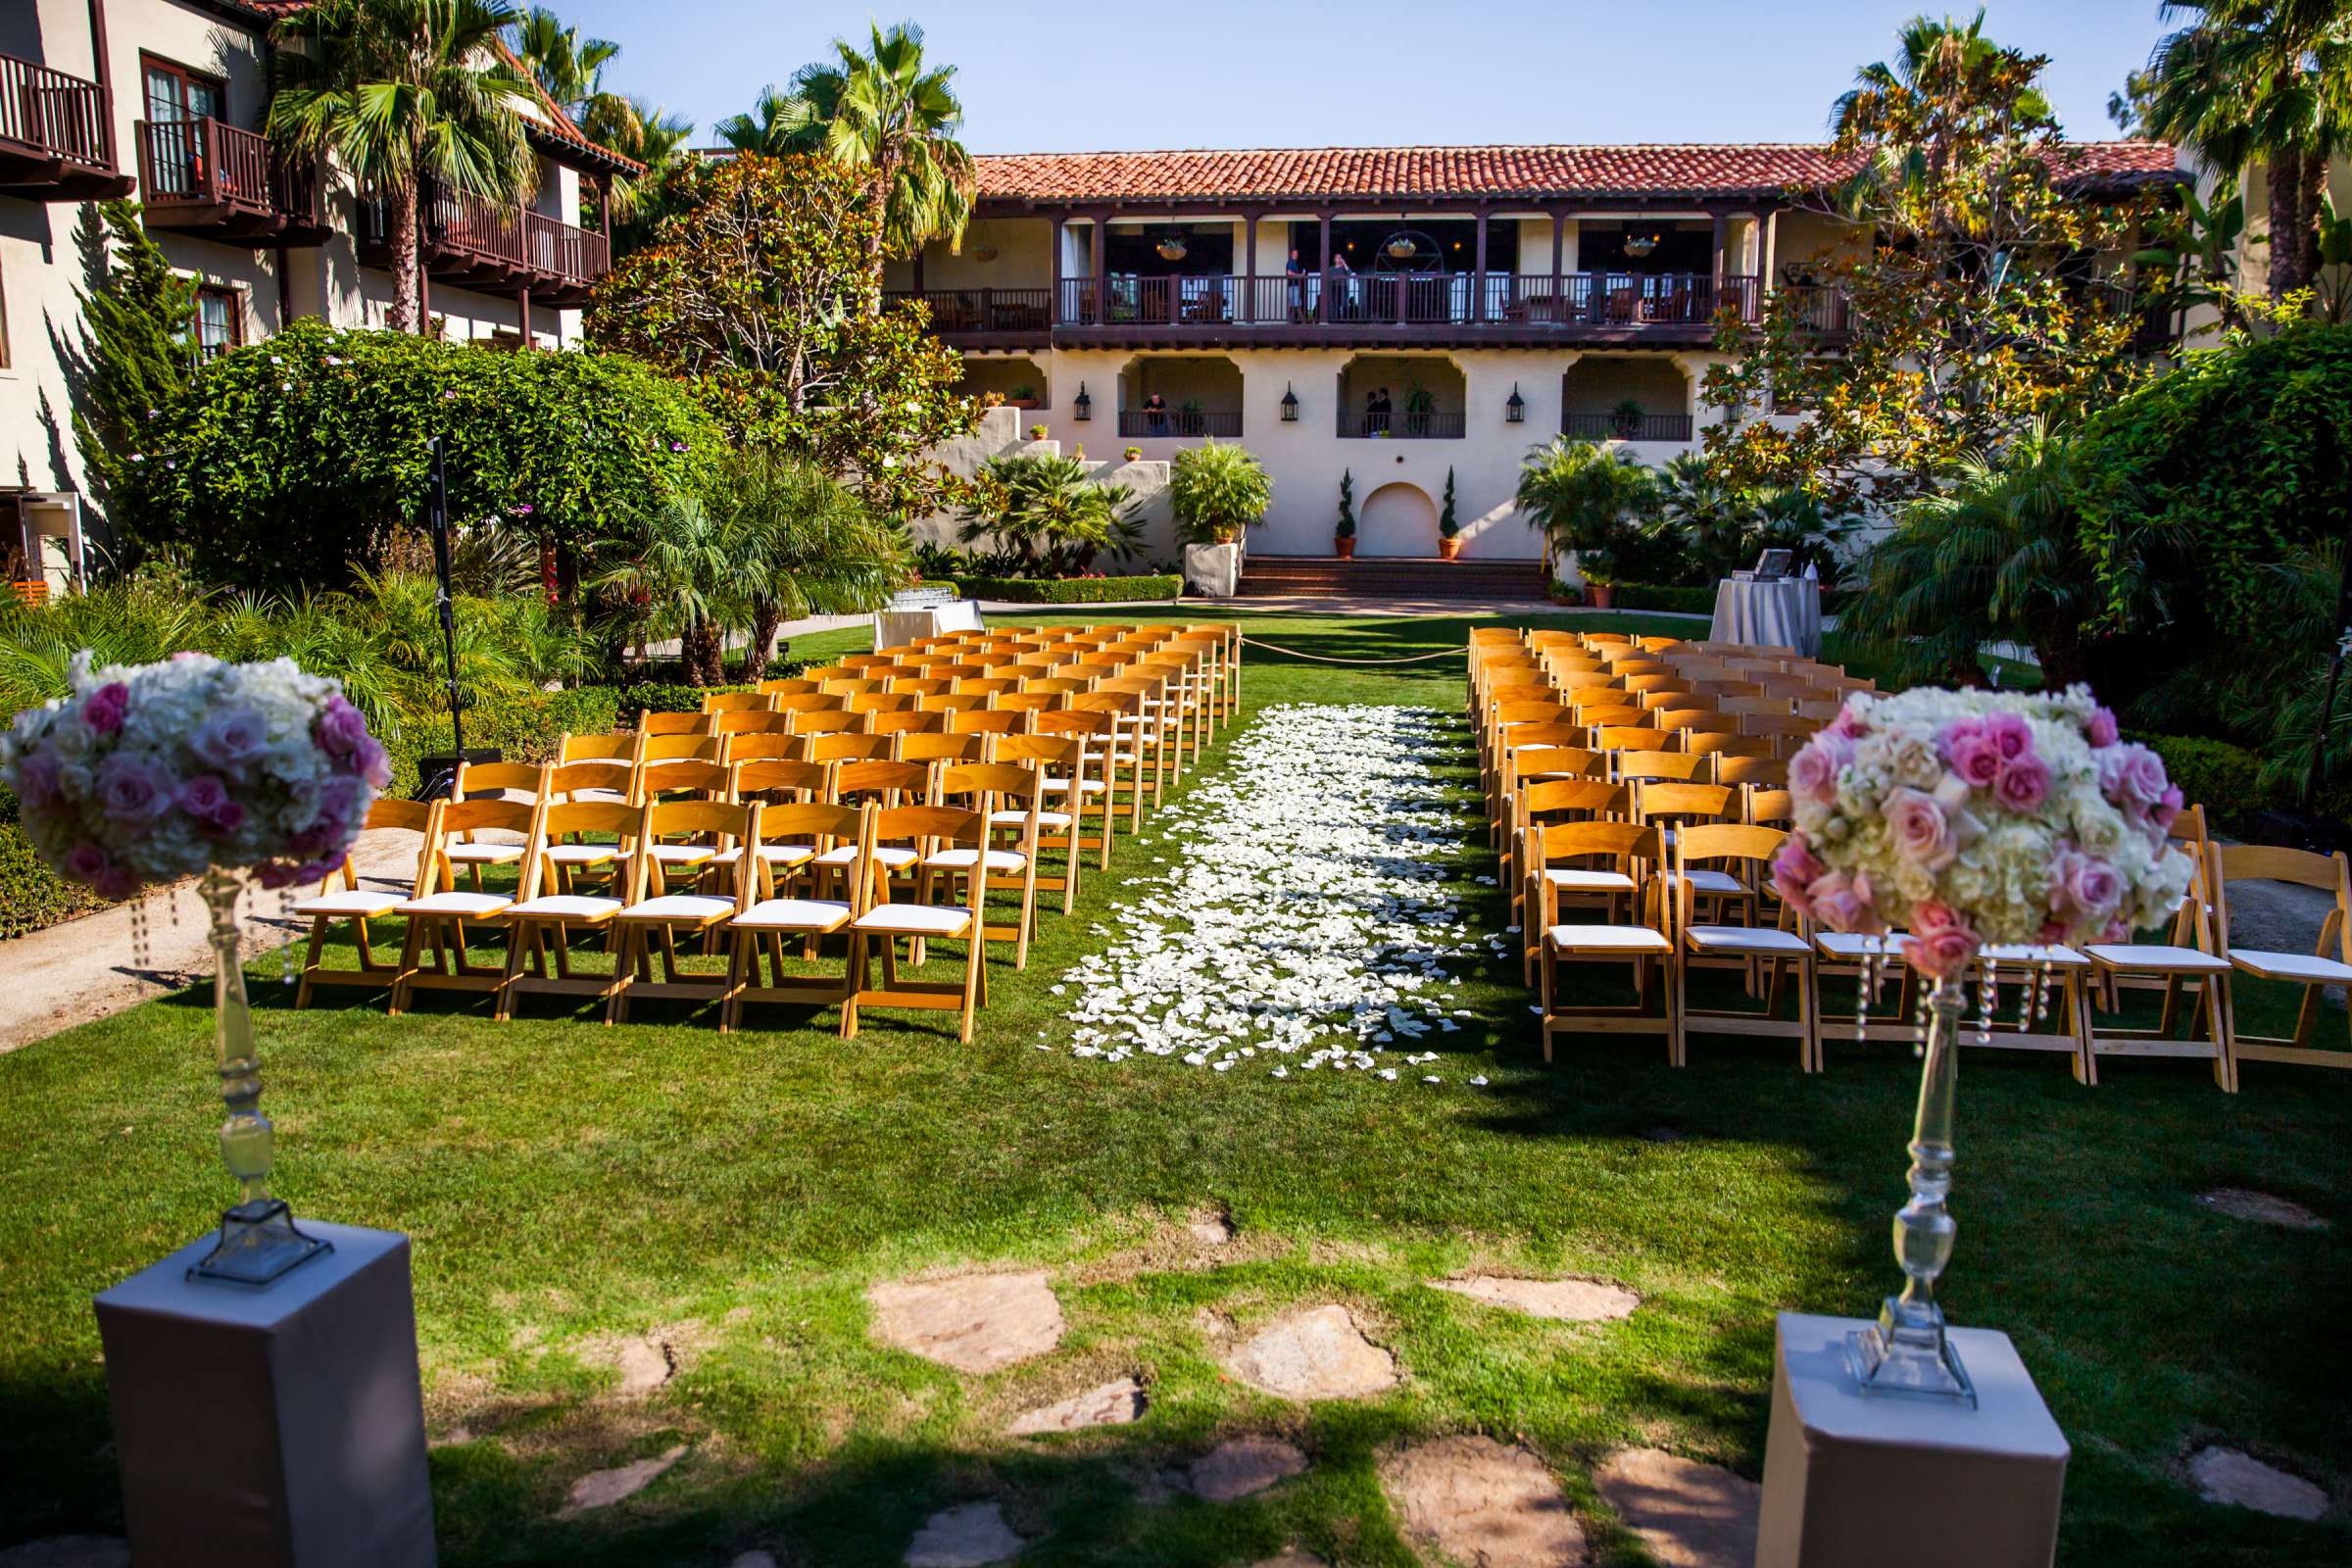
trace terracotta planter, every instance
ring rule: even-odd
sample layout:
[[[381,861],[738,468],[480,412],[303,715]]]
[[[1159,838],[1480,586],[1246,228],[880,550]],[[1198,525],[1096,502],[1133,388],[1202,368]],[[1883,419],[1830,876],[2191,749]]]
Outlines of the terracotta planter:
[[[1613,608],[1614,592],[1614,584],[1593,583],[1589,581],[1586,590],[1588,604],[1593,609],[1606,610]]]
[[[1446,561],[1453,561],[1458,557],[1462,541],[1457,537],[1442,537],[1439,542],[1439,559]]]
[[[1335,536],[1335,556],[1341,560],[1352,559],[1356,539],[1351,535],[1344,537]]]

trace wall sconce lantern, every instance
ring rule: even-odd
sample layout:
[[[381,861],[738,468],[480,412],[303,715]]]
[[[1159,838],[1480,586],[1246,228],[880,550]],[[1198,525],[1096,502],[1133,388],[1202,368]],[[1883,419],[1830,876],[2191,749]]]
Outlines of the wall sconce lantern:
[[[1072,404],[1072,416],[1074,420],[1083,422],[1090,419],[1092,401],[1083,381],[1081,387]]]
[[[1280,404],[1280,417],[1283,422],[1295,422],[1298,419],[1299,404],[1290,383],[1286,383],[1286,393]]]
[[[1515,382],[1513,390],[1505,405],[1506,413],[1506,422],[1514,424],[1524,423],[1526,404]]]

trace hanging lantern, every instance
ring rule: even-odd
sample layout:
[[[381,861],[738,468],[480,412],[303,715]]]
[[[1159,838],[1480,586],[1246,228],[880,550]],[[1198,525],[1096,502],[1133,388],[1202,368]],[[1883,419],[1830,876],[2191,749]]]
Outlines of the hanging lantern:
[[[1081,387],[1072,404],[1072,418],[1082,422],[1091,419],[1091,398],[1083,381]]]
[[[1525,402],[1515,382],[1513,390],[1506,403],[1506,422],[1516,424],[1525,422]]]
[[[976,224],[976,232],[971,254],[975,260],[984,264],[994,262],[1000,254],[999,248],[993,241],[985,226]]]
[[[1400,233],[1390,238],[1386,243],[1387,254],[1392,258],[1398,261],[1409,260],[1415,256],[1417,249],[1416,242],[1412,236]]]
[[[1172,262],[1182,261],[1187,255],[1189,247],[1184,233],[1180,228],[1169,232],[1156,243],[1155,250],[1162,259]]]
[[[1659,242],[1659,237],[1655,232],[1628,233],[1623,248],[1628,256],[1638,259],[1647,257],[1655,250]]]
[[[1283,422],[1295,422],[1298,419],[1299,404],[1290,383],[1286,383],[1286,393],[1280,404],[1280,417]]]

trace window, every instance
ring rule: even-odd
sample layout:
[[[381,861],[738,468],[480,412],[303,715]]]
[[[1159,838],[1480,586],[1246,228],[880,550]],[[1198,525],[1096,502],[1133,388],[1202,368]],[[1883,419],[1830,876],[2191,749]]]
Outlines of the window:
[[[234,289],[207,285],[199,288],[197,300],[197,322],[199,349],[203,359],[215,359],[242,343],[242,303],[240,293]]]
[[[223,90],[220,81],[170,62],[143,55],[142,60],[149,163],[150,198],[187,197],[201,192],[205,184],[202,135],[196,122],[220,116]]]

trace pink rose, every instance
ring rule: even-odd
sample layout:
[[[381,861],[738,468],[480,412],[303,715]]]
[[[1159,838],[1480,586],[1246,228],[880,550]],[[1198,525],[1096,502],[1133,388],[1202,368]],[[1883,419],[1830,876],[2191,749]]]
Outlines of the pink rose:
[[[2150,821],[2160,833],[2168,833],[2184,805],[2184,794],[2179,787],[2168,783],[2156,807],[2150,813]]]
[[[111,861],[105,851],[95,844],[84,842],[74,846],[64,857],[63,868],[68,875],[80,882],[93,886],[111,868]]]
[[[1998,711],[1985,716],[1984,723],[1985,733],[1996,747],[2004,760],[2013,760],[2032,753],[2033,745],[2031,726],[2023,716],[2014,712]]]
[[[56,798],[60,782],[59,766],[53,754],[44,748],[27,751],[16,760],[16,787],[24,806],[30,810],[44,810]]]
[[[2052,900],[2054,907],[2062,901],[2082,914],[2097,917],[2110,916],[2120,903],[2124,890],[2123,879],[2110,862],[2078,851],[2065,851],[2054,858]]]
[[[125,683],[118,681],[106,684],[88,696],[82,704],[81,716],[85,725],[93,732],[102,735],[113,735],[121,732],[129,698],[129,689]]]
[[[2048,765],[2030,751],[2001,763],[1994,791],[1996,798],[2013,810],[2028,811],[2039,807],[2047,797],[2052,782]]]
[[[364,715],[341,695],[328,697],[314,727],[314,737],[322,752],[339,759],[350,759],[369,737]]]
[[[1989,788],[1996,782],[2003,757],[1994,739],[1979,720],[1962,720],[1946,727],[1940,738],[1940,751],[1956,775],[1976,788]]]
[[[213,775],[200,775],[182,782],[176,794],[176,804],[183,812],[197,821],[207,837],[220,838],[236,831],[246,818],[246,808],[229,796],[223,781]]]
[[[2143,820],[2162,804],[2169,783],[2160,757],[2139,744],[2119,744],[2099,752],[2100,784],[2104,794],[2135,820]]]
[[[110,755],[99,766],[97,781],[99,799],[107,816],[131,825],[145,824],[164,814],[171,808],[175,782],[166,769],[145,753],[125,751]]]
[[[1826,731],[1817,735],[1798,751],[1790,765],[1790,788],[1796,794],[1817,804],[1828,805],[1835,800],[1838,776],[1851,761],[1854,754],[1854,743],[1849,739]]]
[[[1875,906],[1867,874],[1849,875],[1833,871],[1816,880],[1809,890],[1814,917],[1834,930],[1846,933],[1875,933],[1883,927]]]
[[[1938,978],[1955,976],[1965,970],[1976,955],[1979,945],[1977,934],[1964,924],[1943,925],[1931,932],[1920,932],[1906,941],[1904,951],[1907,961],[1923,974]]]
[[[2120,741],[2120,725],[2112,710],[2104,706],[2096,708],[2085,725],[2086,738],[2093,749],[2102,749],[2114,746]]]
[[[1851,741],[1858,741],[1867,731],[1858,711],[1850,704],[1841,708],[1836,719],[1828,726],[1827,733]]]
[[[387,752],[372,736],[364,737],[351,760],[352,768],[373,789],[379,791],[387,787],[391,779],[391,768]]]
[[[1771,861],[1775,891],[1788,906],[1801,916],[1809,917],[1813,913],[1807,892],[1812,884],[1824,874],[1825,867],[1812,853],[1802,834],[1791,834]]]
[[[214,714],[198,727],[191,741],[192,750],[211,766],[233,777],[242,779],[267,750],[267,727],[260,714],[248,709],[231,709]]]
[[[2061,944],[2067,935],[2068,927],[2064,922],[2054,919],[2047,920],[2038,928],[2034,939],[2037,944],[2044,946],[2051,946]]]
[[[1932,797],[1911,788],[1896,788],[1886,797],[1886,816],[1898,856],[1931,871],[1938,871],[1949,865],[1959,853],[1943,810]]]
[[[1942,903],[1936,901],[1923,901],[1912,907],[1910,923],[1914,931],[1924,935],[1939,930],[1966,927],[1958,913]]]

